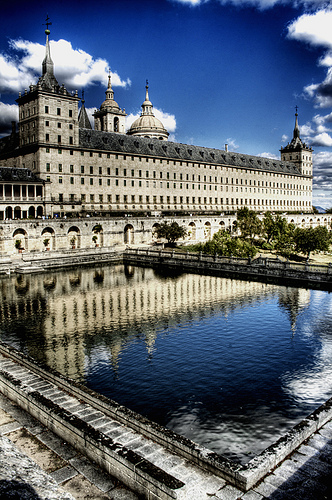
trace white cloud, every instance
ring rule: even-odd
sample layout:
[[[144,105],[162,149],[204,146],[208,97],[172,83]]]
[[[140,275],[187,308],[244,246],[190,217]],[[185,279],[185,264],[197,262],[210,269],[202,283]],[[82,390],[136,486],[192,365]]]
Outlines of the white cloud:
[[[314,99],[317,107],[323,108],[332,106],[332,16],[332,10],[327,8],[323,8],[313,13],[308,13],[304,14],[291,23],[288,27],[288,38],[303,42],[315,47],[321,47],[327,51],[318,61],[318,65],[327,67],[326,77],[322,82],[309,84],[304,89],[305,94],[310,98]]]
[[[102,58],[95,59],[89,54],[81,49],[74,49],[69,41],[61,39],[57,41],[51,40],[50,44],[51,50],[51,56],[55,66],[55,74],[61,86],[63,82],[67,88],[76,89],[99,83],[107,87],[109,67],[109,62]],[[25,40],[10,40],[10,54],[0,53],[0,92],[16,93],[23,88],[28,87],[31,83],[35,83],[41,74],[41,68],[45,53],[45,46]],[[120,78],[117,72],[111,72],[112,86],[125,86],[131,83],[129,79],[124,80]]]
[[[18,106],[13,104],[6,104],[2,102],[0,102],[0,134],[2,134],[6,135],[11,132],[11,122],[14,121],[18,122]]]
[[[226,143],[228,146],[228,150],[230,151],[234,151],[240,147],[236,144],[236,140],[232,138],[228,138],[226,139]]]
[[[290,24],[288,28],[288,37],[296,40],[305,42],[311,45],[332,49],[332,32],[331,28],[332,22],[332,10],[323,9],[311,14],[304,14]]]
[[[310,141],[312,146],[329,147],[331,147],[332,145],[332,138],[328,133],[324,132],[314,136]]]
[[[266,152],[262,152],[264,153],[259,153],[257,156],[269,159],[274,159],[279,160],[280,158],[280,157],[272,153]]]
[[[252,6],[262,10],[268,9],[273,7],[278,4],[283,5],[287,4],[296,7],[303,5],[308,8],[316,8],[323,7],[327,4],[326,0],[219,0],[219,3],[223,5],[231,4],[241,8],[241,7],[246,8],[244,7]],[[193,7],[201,5],[208,2],[213,0],[168,0],[174,3],[179,3]]]

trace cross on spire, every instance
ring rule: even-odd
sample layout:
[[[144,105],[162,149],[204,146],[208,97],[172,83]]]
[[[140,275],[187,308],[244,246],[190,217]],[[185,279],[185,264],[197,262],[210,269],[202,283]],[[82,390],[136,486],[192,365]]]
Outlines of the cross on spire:
[[[45,19],[46,22],[42,25],[46,25],[47,26],[47,30],[48,30],[50,25],[52,25],[52,23],[48,21],[51,19],[49,17],[47,13],[46,21]]]
[[[295,107],[296,113],[297,115],[298,108],[297,104]]]

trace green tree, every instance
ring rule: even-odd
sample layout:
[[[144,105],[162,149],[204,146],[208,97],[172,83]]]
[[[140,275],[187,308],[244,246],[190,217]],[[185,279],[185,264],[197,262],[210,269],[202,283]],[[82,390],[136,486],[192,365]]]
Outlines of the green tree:
[[[252,242],[255,236],[261,234],[262,228],[262,224],[260,220],[254,211],[250,210],[246,207],[245,207],[237,211],[237,225],[240,230],[242,238],[249,238]]]
[[[292,240],[292,236],[294,231],[295,226],[292,224],[287,222],[287,220],[279,215],[278,214],[274,216],[268,211],[264,216],[262,223],[267,243],[272,243],[276,249],[282,249],[285,243],[288,249],[293,244]]]
[[[311,252],[318,251],[328,251],[331,241],[331,237],[329,232],[327,228],[323,226],[319,226],[314,228],[295,228],[294,234],[295,250],[306,255],[308,260]]]
[[[186,236],[187,232],[186,228],[184,226],[180,226],[178,223],[173,221],[171,224],[164,222],[159,225],[155,230],[156,236],[159,238],[165,238],[169,244],[174,245],[175,241]]]

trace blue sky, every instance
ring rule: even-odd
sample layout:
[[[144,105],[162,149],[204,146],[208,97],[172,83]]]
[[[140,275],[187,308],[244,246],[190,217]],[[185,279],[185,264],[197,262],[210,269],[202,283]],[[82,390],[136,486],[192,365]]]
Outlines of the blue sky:
[[[332,207],[332,2],[288,0],[115,0],[88,2],[22,2],[18,0],[13,7],[9,2],[2,6],[2,28],[0,36],[0,133],[4,134],[10,127],[10,121],[17,116],[15,101],[19,92],[36,81],[41,72],[41,64],[44,54],[45,37],[43,24],[48,12],[51,22],[51,50],[57,80],[71,90],[85,91],[85,105],[91,112],[103,102],[109,68],[116,100],[128,114],[128,124],[138,115],[145,96],[145,81],[149,79],[149,92],[156,114],[170,131],[170,140],[223,149],[226,142],[230,150],[279,158],[279,149],[291,139],[294,123],[295,106],[299,106],[299,117],[302,138],[314,148],[314,205]]]

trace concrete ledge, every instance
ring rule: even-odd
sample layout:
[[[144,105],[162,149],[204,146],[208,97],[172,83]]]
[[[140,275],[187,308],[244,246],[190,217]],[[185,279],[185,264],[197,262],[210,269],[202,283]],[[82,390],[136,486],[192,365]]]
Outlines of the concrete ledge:
[[[9,398],[18,404],[52,431],[59,435],[82,453],[93,460],[133,490],[152,500],[156,499],[165,500],[177,498],[176,490],[184,486],[183,482],[175,478],[136,453],[108,437],[83,420],[41,394],[37,391],[27,391],[19,380],[4,371],[0,371],[1,391]]]
[[[248,490],[279,464],[302,443],[328,421],[332,419],[332,398],[295,426],[275,443],[244,465],[239,464],[197,445],[197,444],[159,425],[105,397],[97,394],[81,385],[39,365],[15,349],[0,343],[0,353],[22,366],[82,401],[103,414],[108,416],[150,439],[194,464],[226,480],[244,491]],[[12,376],[3,370],[0,374],[1,389],[4,394],[15,401],[57,434],[61,435],[77,448],[101,465],[131,488],[140,493],[143,491],[136,487],[148,488],[152,495],[148,498],[176,498],[175,492],[184,484],[143,458],[132,450],[114,441],[84,420],[74,415],[57,403],[52,402],[35,389],[25,392],[19,380],[20,370],[18,365],[17,375]]]

